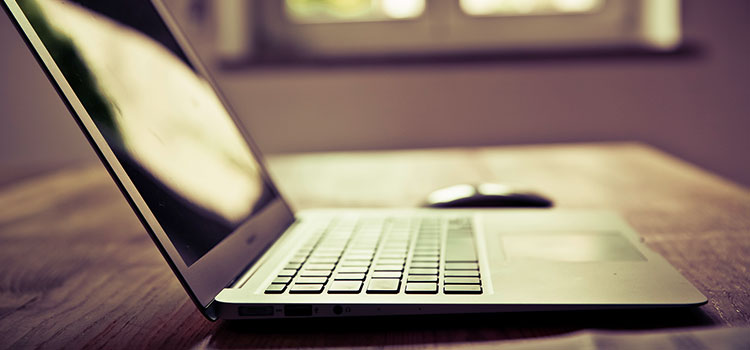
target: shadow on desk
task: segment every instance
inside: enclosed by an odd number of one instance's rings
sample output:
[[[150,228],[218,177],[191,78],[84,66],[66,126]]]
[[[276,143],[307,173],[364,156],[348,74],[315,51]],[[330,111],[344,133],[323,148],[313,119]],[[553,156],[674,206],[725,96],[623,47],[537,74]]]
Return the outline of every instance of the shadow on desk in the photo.
[[[586,329],[631,330],[653,330],[657,329],[706,326],[715,323],[698,308],[681,308],[676,309],[616,310],[561,312],[500,313],[468,315],[445,315],[433,316],[332,318],[328,319],[284,319],[259,321],[224,321],[215,329],[215,333],[202,343],[202,347],[220,349],[253,348],[345,347],[413,346],[470,342],[518,339],[558,335]]]

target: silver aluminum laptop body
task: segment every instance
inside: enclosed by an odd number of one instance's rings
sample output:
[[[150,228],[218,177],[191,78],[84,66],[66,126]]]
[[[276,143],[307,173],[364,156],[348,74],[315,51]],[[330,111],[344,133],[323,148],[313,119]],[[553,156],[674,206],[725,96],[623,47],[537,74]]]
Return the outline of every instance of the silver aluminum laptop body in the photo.
[[[281,197],[267,174],[258,151],[243,131],[163,5],[146,1],[110,1],[4,0],[2,4],[97,153],[193,301],[208,319],[219,319],[388,315],[688,306],[703,305],[707,299],[664,260],[639,240],[638,236],[620,217],[604,211],[529,210],[431,210],[427,209],[355,210],[331,209],[293,212]],[[374,277],[367,273],[358,293],[334,293],[329,283],[320,292],[296,294],[290,290],[301,274],[289,277],[287,285],[269,293],[269,288],[304,249],[309,253],[336,222],[360,223],[365,219],[386,223],[408,222],[405,265],[395,293],[377,293],[367,290]],[[450,240],[450,228],[439,226],[431,243],[443,250],[438,254],[437,291],[426,293],[407,293],[407,276],[416,259],[418,233],[428,220],[444,223],[459,219],[471,226],[476,263],[469,262],[471,273],[482,276],[470,294],[451,294],[447,285],[450,250],[460,241]],[[459,286],[473,277],[458,277]]]

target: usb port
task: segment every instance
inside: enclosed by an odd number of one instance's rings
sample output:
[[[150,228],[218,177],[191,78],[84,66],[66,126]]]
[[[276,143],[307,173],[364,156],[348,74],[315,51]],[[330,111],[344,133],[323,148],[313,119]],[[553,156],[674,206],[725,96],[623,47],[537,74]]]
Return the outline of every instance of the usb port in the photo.
[[[273,306],[241,306],[238,311],[240,316],[271,316],[274,314],[274,310]]]
[[[312,316],[312,305],[285,305],[284,310],[284,316]]]

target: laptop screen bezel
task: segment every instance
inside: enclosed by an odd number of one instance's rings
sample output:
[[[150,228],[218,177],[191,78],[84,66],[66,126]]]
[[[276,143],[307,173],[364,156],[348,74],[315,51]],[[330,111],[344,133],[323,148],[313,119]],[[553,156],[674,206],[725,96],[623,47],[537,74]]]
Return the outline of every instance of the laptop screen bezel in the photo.
[[[269,175],[260,152],[218,88],[216,83],[191,47],[162,1],[143,0],[151,3],[175,40],[197,72],[209,83],[238,128],[259,165],[259,173],[275,196],[263,211],[263,220],[256,222],[251,218],[190,266],[186,264],[129,177],[72,88],[37,34],[16,0],[3,0],[3,7],[78,124],[100,159],[156,244],[158,248],[194,302],[209,319],[217,318],[211,306],[214,297],[247,269],[294,221],[294,212],[282,197]],[[259,241],[256,232],[264,232]]]

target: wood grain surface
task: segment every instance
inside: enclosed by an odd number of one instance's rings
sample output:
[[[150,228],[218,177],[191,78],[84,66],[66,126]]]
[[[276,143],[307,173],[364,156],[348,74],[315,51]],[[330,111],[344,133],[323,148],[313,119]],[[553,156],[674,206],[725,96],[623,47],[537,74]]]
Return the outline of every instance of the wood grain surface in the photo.
[[[102,166],[95,164],[68,168],[0,187],[0,348],[296,348],[319,347],[449,347],[493,340],[526,338],[565,333],[582,329],[647,329],[702,326],[746,326],[750,324],[750,191],[642,144],[632,143],[595,144],[286,155],[269,159],[271,171],[288,200],[298,209],[317,207],[414,207],[430,192],[438,187],[467,182],[500,182],[530,188],[550,196],[560,208],[604,208],[619,211],[653,249],[661,253],[709,298],[709,304],[696,309],[497,314],[419,317],[397,317],[259,322],[208,322],[196,310]]]

